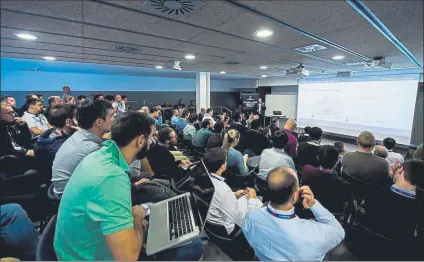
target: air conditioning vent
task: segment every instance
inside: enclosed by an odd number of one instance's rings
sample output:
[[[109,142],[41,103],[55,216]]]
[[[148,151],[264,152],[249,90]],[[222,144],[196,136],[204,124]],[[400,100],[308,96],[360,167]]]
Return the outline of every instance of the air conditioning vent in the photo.
[[[142,8],[147,11],[154,13],[157,13],[162,15],[177,16],[185,16],[190,15],[196,11],[202,8],[205,4],[205,2],[198,0],[146,0],[143,5]]]
[[[113,50],[126,52],[129,53],[136,53],[140,52],[140,49],[139,48],[123,45],[115,45],[113,49]]]
[[[321,50],[327,49],[327,47],[319,45],[320,44],[314,44],[312,45],[311,45],[300,47],[293,49],[295,50],[302,53],[306,53],[315,52]]]
[[[225,64],[230,65],[238,65],[241,63],[237,61],[228,61],[226,62],[225,63]]]

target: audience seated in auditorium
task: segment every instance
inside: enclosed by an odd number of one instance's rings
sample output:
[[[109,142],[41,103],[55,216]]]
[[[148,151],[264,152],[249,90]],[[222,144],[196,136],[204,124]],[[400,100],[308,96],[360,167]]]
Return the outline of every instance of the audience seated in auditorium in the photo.
[[[139,111],[139,112],[149,114],[149,108],[147,106],[143,106]]]
[[[357,141],[358,145],[358,151],[354,152],[349,152],[344,155],[343,159],[342,170],[343,174],[345,174],[353,178],[362,182],[368,183],[387,184],[389,173],[389,165],[386,160],[372,154],[372,150],[375,145],[375,138],[372,132],[364,131],[359,134]]]
[[[343,157],[347,150],[346,146],[343,142],[339,141],[338,141],[334,143],[334,146],[338,153],[338,162],[336,163],[335,172],[339,175],[341,174],[341,170],[343,159]]]
[[[25,156],[34,157],[34,153],[33,150],[28,150],[32,144],[31,139],[31,134],[27,124],[22,118],[14,117],[14,112],[12,106],[8,105],[1,105],[1,112],[0,127],[1,137],[0,135],[1,142],[0,153],[0,157],[7,155],[13,155],[19,158],[23,158]]]
[[[414,159],[420,160],[424,161],[424,148],[422,143],[421,146],[420,144],[414,153],[413,158]]]
[[[15,98],[11,96],[3,96],[0,101],[1,105],[7,105],[11,106],[14,112],[17,113],[16,102]]]
[[[128,103],[128,96],[124,95],[121,95],[121,102],[124,106],[126,112],[127,111],[131,110],[131,108]]]
[[[208,119],[212,121],[212,125],[216,124],[215,123],[215,120],[213,118],[213,110],[212,108],[208,108],[206,111],[206,113],[203,117],[202,122]]]
[[[184,109],[176,125],[176,131],[181,134],[182,134],[184,129],[187,124],[190,114],[188,110],[186,109]]]
[[[176,125],[179,119],[179,110],[175,109],[172,110],[173,114],[171,118],[171,125],[177,126]]]
[[[7,261],[6,258],[13,258],[25,261],[34,261],[37,246],[38,238],[32,222],[23,208],[17,204],[6,204],[0,206],[0,247],[0,257],[1,261]]]
[[[23,106],[21,106],[18,112],[18,116],[21,117],[25,114],[24,113],[28,110],[29,106],[29,100],[32,99],[38,99],[38,96],[34,94],[29,94],[26,96],[25,103]]]
[[[218,147],[222,147],[223,143],[223,139],[224,123],[222,122],[216,122],[214,126],[213,134],[209,137],[207,143],[206,148],[209,149]]]
[[[239,112],[235,112],[233,115],[233,121],[230,125],[230,129],[234,129],[240,132],[241,138],[247,132],[247,128],[246,126],[242,124],[243,118],[243,114]]]
[[[63,86],[63,89],[62,87],[63,92],[61,96],[60,95],[61,100],[66,101],[66,97],[71,95],[71,90],[69,86]]]
[[[285,124],[284,129],[288,137],[288,140],[285,150],[290,157],[295,157],[297,152],[298,143],[297,138],[291,133],[297,128],[297,124],[296,121],[292,119],[288,119]]]
[[[86,96],[82,95],[79,95],[77,98],[78,102],[77,100],[77,105],[79,105],[85,101],[87,100]]]
[[[244,189],[233,192],[229,186],[224,181],[222,175],[225,171],[227,166],[227,153],[225,149],[221,148],[213,148],[205,154],[204,161],[207,168],[210,174],[215,190],[206,221],[216,226],[223,226],[227,230],[221,234],[228,237],[237,232],[242,225],[246,214],[249,209],[259,208],[263,206],[262,202],[256,198],[256,191],[253,189]],[[243,197],[247,203],[243,203],[238,199]]]
[[[376,145],[373,149],[373,154],[381,158],[386,159],[388,155],[388,151],[385,147],[380,145]]]
[[[393,151],[396,145],[396,140],[390,137],[388,137],[383,140],[383,144],[387,150],[388,151],[388,155],[386,158],[389,164],[389,168],[390,168],[396,163],[403,163],[404,161],[404,160],[403,156],[399,153]]]
[[[59,260],[135,260],[139,258],[145,237],[144,236],[147,223],[144,219],[144,209],[137,205],[132,207],[131,196],[131,186],[129,178],[126,172],[130,171],[129,164],[134,161],[140,151],[149,149],[150,138],[154,129],[153,123],[148,116],[134,112],[129,112],[117,118],[112,127],[112,140],[106,141],[100,149],[84,158],[75,170],[62,197],[58,213],[54,243],[55,252]],[[156,254],[156,258],[164,258],[182,260],[198,260],[202,254],[203,248],[200,239],[195,239],[192,243],[178,248],[177,257],[170,257],[170,253],[175,256],[175,250],[169,250]]]
[[[334,214],[334,213],[343,214],[343,205],[349,200],[350,194],[350,189],[347,183],[335,173],[335,167],[338,161],[338,153],[335,147],[329,145],[325,145],[320,147],[318,158],[319,167],[314,167],[310,165],[305,165],[302,170],[302,175],[301,179],[304,185],[309,186],[314,193],[315,197],[320,200],[320,203],[327,209]]]
[[[103,141],[102,137],[106,133],[110,131],[114,118],[111,104],[104,100],[96,100],[92,101],[86,101],[81,104],[77,111],[77,121],[80,129],[74,133],[70,138],[65,141],[59,149],[53,162],[52,171],[52,180],[54,187],[54,192],[56,196],[61,196],[69,180],[75,169],[84,157],[100,148]]]
[[[40,100],[31,98],[31,99],[27,100],[28,108],[28,110],[23,114],[22,118],[27,124],[31,132],[33,138],[34,137],[40,135],[44,132],[52,127],[49,123],[45,116],[41,114],[42,110],[41,106],[42,106],[41,102]]]
[[[272,138],[273,147],[268,149],[264,149],[260,157],[259,166],[259,172],[257,176],[262,179],[266,180],[268,173],[272,170],[277,167],[283,166],[287,166],[295,171],[295,165],[291,157],[286,153],[284,149],[286,146],[289,139],[287,133],[279,130],[275,132]]]
[[[104,100],[104,95],[100,93],[96,93],[95,95],[94,93],[92,97],[93,101],[100,100]]]
[[[227,170],[236,175],[242,176],[246,176],[248,172],[247,164],[248,156],[243,156],[241,152],[240,152],[234,148],[238,143],[240,139],[240,133],[234,129],[228,130],[224,136],[223,147],[227,152]]]
[[[49,113],[52,107],[59,104],[63,104],[63,102],[60,98],[59,96],[50,96],[48,99],[48,105],[47,109],[43,111],[43,115],[49,120]]]
[[[242,228],[247,240],[255,251],[256,256],[261,260],[275,260],[279,261],[288,260],[304,261],[309,260],[323,260],[325,254],[335,247],[344,239],[345,233],[343,228],[334,216],[316,200],[313,193],[308,186],[303,186],[299,189],[299,182],[295,171],[288,167],[278,167],[271,171],[267,177],[267,182],[269,190],[270,202],[267,207],[248,211]],[[306,220],[298,218],[295,213],[294,205],[298,202],[299,198],[305,209],[310,209],[316,218],[312,220]]]
[[[51,169],[55,156],[59,149],[62,145],[77,129],[78,123],[77,123],[75,114],[76,108],[75,106],[66,104],[59,104],[54,106],[50,111],[50,117],[49,115],[50,122],[54,127],[48,130],[38,137],[37,141],[34,145],[34,150],[37,161],[40,167],[44,168],[48,168],[48,170],[42,170],[46,172],[51,173]]]
[[[248,130],[242,138],[242,144],[245,148],[246,149],[245,154],[246,152],[249,156],[249,157],[253,156],[257,156],[261,155],[263,150],[269,148],[271,148],[271,142],[263,132],[261,132],[260,125],[260,120],[258,119],[254,119],[251,123],[251,129]]]
[[[201,108],[200,111],[199,115],[198,116],[198,120],[201,124],[203,122],[203,118],[206,113],[206,109],[205,108]]]
[[[364,207],[365,213],[358,213],[358,221],[363,225],[377,233],[391,239],[399,241],[399,248],[405,244],[410,245],[412,240],[416,239],[416,228],[419,236],[423,234],[424,219],[423,215],[420,211],[423,207],[416,198],[416,194],[417,186],[423,182],[424,166],[424,162],[419,160],[410,160],[398,165],[394,168],[396,169],[392,178],[394,184],[389,188],[385,187],[369,192],[369,197],[365,198],[365,203]],[[405,257],[408,261],[410,258]]]
[[[183,99],[179,99],[178,104],[175,106],[178,108],[185,108],[186,106],[184,103]]]
[[[178,180],[184,176],[184,171],[181,166],[192,164],[187,160],[182,160],[176,161],[174,155],[170,152],[176,150],[177,140],[176,132],[172,128],[168,127],[164,127],[158,131],[158,135],[157,137],[158,141],[156,144],[152,145],[150,149],[147,153],[147,158],[150,165],[154,173],[154,178],[160,178],[169,180],[170,178],[174,178]]]
[[[196,137],[196,141],[195,145],[200,146],[205,148],[209,137],[213,134],[212,131],[214,125],[211,119],[205,119],[202,123],[202,128],[197,132]]]
[[[297,155],[295,158],[295,162],[297,167],[302,167],[305,165],[311,165],[315,167],[319,167],[318,158],[319,150],[322,134],[322,130],[318,127],[314,127],[309,130],[309,134],[310,140],[307,142],[303,142],[299,144],[297,151]]]
[[[190,140],[194,145],[197,132],[195,125],[197,122],[198,116],[195,114],[190,114],[188,121],[188,124],[184,127],[183,132],[183,139],[186,140]]]

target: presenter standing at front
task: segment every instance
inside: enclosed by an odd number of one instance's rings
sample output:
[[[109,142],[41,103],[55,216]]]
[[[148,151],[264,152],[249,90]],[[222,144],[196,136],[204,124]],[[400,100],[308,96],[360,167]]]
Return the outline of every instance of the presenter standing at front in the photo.
[[[259,98],[257,103],[254,106],[254,112],[257,113],[260,117],[260,119],[261,125],[265,126],[265,113],[266,107],[264,103],[263,103],[261,98]]]

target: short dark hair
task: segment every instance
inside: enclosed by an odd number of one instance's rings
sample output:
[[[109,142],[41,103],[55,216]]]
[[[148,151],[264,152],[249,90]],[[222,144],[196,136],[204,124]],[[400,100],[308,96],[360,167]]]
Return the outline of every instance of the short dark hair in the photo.
[[[121,99],[125,99],[129,97],[125,95],[121,95]]]
[[[126,146],[132,142],[135,138],[139,136],[144,135],[146,139],[146,143],[148,142],[147,140],[152,131],[152,127],[155,123],[150,117],[144,114],[137,112],[127,112],[122,114],[115,119],[112,125],[111,132],[111,136],[113,141],[120,147]]]
[[[324,145],[319,148],[318,161],[319,163],[323,168],[330,169],[334,167],[338,160],[338,156],[339,154],[334,146],[328,145]]]
[[[223,164],[225,164],[227,157],[227,152],[225,149],[221,148],[212,148],[205,154],[203,160],[210,174],[211,173],[216,173]]]
[[[224,128],[224,124],[221,122],[216,122],[214,126],[214,133],[221,134]]]
[[[364,131],[360,133],[358,137],[358,143],[361,147],[366,148],[370,148],[374,146],[375,146],[375,139],[374,135],[370,132],[368,131]]]
[[[182,118],[186,118],[190,113],[187,109],[184,109],[181,115]]]
[[[112,106],[108,101],[104,100],[96,100],[92,101],[86,100],[80,106],[77,111],[77,120],[80,127],[84,129],[88,129],[92,127],[96,120],[100,118],[105,120],[109,110],[112,110]]]
[[[2,98],[1,96],[0,102],[7,102],[9,97],[11,96],[3,96]]]
[[[340,141],[338,141],[334,143],[334,146],[339,154],[344,152],[344,143]]]
[[[239,121],[241,118],[241,113],[239,112],[235,112],[232,117],[233,120],[235,121]]]
[[[50,111],[49,112],[49,123],[57,128],[61,128],[65,127],[66,121],[68,119],[73,119],[75,116],[75,106],[67,104],[57,104],[59,105],[54,105]]]
[[[322,129],[318,127],[312,127],[309,131],[309,135],[311,140],[317,140],[321,139],[322,135]]]
[[[150,113],[154,113],[158,111],[160,111],[160,109],[156,107],[152,107],[150,110]]]
[[[396,145],[396,140],[394,138],[388,137],[383,140],[383,145],[389,150],[393,149]]]
[[[34,105],[39,102],[41,102],[41,100],[37,98],[38,99],[32,98],[30,98],[26,100],[26,104],[27,104],[29,108],[29,105]]]
[[[211,119],[210,121],[210,119],[206,119],[204,120],[203,120],[202,124],[202,128],[207,128],[210,124]]]
[[[206,111],[206,113],[209,113],[214,110],[212,108],[208,108]]]
[[[414,160],[409,160],[404,162],[403,164],[404,172],[404,177],[406,181],[413,185],[415,185],[424,186],[424,175],[423,177],[424,171],[424,161],[413,159]]]
[[[31,97],[35,95],[36,96],[35,94],[31,93],[26,96],[26,100],[30,99],[34,99]]]
[[[310,126],[306,126],[304,129],[304,133],[309,134],[309,133],[311,129],[311,127]]]
[[[388,154],[388,151],[384,146],[378,145],[376,146],[375,146],[373,150],[373,154],[379,157],[383,158],[387,158]]]
[[[114,100],[114,96],[112,95],[108,95],[104,96],[104,99],[110,102],[113,102]]]
[[[77,98],[79,102],[81,99],[86,99],[86,96],[84,95],[79,95]]]
[[[251,129],[258,129],[260,126],[260,120],[258,119],[254,119],[251,123]]]
[[[48,104],[51,106],[55,100],[58,96],[50,96],[48,99]]]
[[[41,94],[34,94],[39,98],[44,96]]]
[[[163,143],[170,139],[170,134],[173,132],[175,132],[174,129],[173,129],[169,127],[163,127],[165,128],[161,128],[158,132],[158,140]]]
[[[189,123],[193,123],[197,121],[198,119],[198,115],[196,114],[191,114],[189,118]]]
[[[64,85],[62,89],[69,88],[71,87],[65,85],[65,87]]]
[[[279,205],[287,203],[290,199],[295,191],[297,190],[298,186],[298,182],[295,175],[291,174],[290,168],[285,166],[277,167],[270,171],[267,177],[267,182],[269,193],[269,198],[271,202]]]
[[[286,132],[284,131],[278,130],[276,131],[275,131],[271,139],[272,139],[273,143],[273,147],[277,148],[278,149],[284,149],[288,142],[289,138]]]
[[[99,98],[99,97],[103,96],[104,98],[104,95],[100,93],[97,93],[92,96],[93,100],[98,100]]]

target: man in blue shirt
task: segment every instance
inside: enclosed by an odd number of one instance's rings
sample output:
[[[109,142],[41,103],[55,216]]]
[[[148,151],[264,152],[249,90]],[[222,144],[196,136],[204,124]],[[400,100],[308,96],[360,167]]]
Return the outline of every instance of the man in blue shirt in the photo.
[[[179,111],[176,109],[174,109],[173,112],[173,116],[171,118],[171,124],[173,125],[177,125],[177,123],[179,120]]]
[[[334,248],[344,239],[345,233],[343,228],[333,215],[320,204],[314,197],[312,192],[308,186],[299,187],[299,182],[296,173],[290,168],[285,166],[276,168],[270,171],[267,177],[270,199],[270,204],[260,209],[249,210],[244,220],[243,229],[246,238],[254,250],[257,257],[261,260],[274,260],[278,261],[289,260],[323,260],[327,252]],[[311,210],[315,217],[315,220],[307,220],[298,218],[294,212],[294,205],[301,196],[303,207]]]
[[[177,132],[182,134],[184,129],[187,124],[187,121],[190,115],[189,111],[186,109],[182,112],[181,116],[176,125],[176,130]]]

